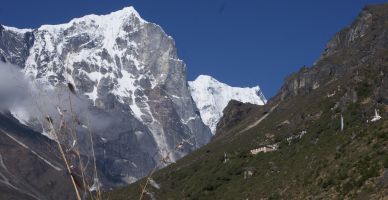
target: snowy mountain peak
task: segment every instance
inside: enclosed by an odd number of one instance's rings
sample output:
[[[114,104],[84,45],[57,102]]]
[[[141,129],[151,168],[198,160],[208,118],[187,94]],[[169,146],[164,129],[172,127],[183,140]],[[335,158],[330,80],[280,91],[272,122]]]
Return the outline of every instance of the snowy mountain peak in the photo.
[[[114,94],[122,103],[129,98],[133,102],[136,90],[142,90],[139,83],[141,80],[146,79],[154,87],[157,83],[153,74],[149,70],[143,69],[150,65],[148,65],[149,56],[143,54],[144,49],[151,48],[148,43],[164,43],[157,39],[161,37],[166,37],[164,31],[159,27],[149,23],[142,19],[137,11],[132,7],[127,7],[120,10],[104,15],[97,15],[93,14],[74,19],[67,23],[56,25],[43,25],[34,31],[35,40],[34,45],[30,50],[30,55],[27,59],[25,65],[25,73],[31,77],[39,79],[44,82],[48,82],[54,86],[64,81],[72,83],[79,90],[93,101],[94,105],[101,105],[100,99],[108,92]],[[137,118],[142,119],[145,112],[150,117],[149,111],[142,110],[132,103],[131,108]],[[151,41],[146,34],[153,34],[157,33],[156,41]],[[167,48],[174,49],[175,47],[166,40]],[[109,85],[109,90],[102,91],[102,87]],[[166,57],[176,55],[170,55],[167,50]]]
[[[254,87],[250,88],[248,87],[242,88],[236,87],[232,87],[226,84],[220,82],[214,78],[210,76],[204,75],[200,75],[193,81],[189,83],[190,89],[193,99],[196,103],[201,115],[202,119],[206,125],[210,128],[213,134],[215,134],[217,124],[221,117],[222,117],[224,108],[226,107],[230,100],[235,100],[240,101],[244,103],[250,103],[260,105],[264,105],[267,101],[261,91],[259,86]]]
[[[113,26],[120,27],[125,21],[132,20],[137,20],[143,24],[148,22],[142,18],[138,12],[137,12],[133,6],[129,6],[117,11],[112,12],[108,14],[100,15],[92,14],[77,18],[72,19],[70,22],[61,24],[51,25],[43,25],[38,28],[38,30],[44,30],[57,33],[77,24],[94,24],[98,26],[108,28],[106,27],[112,28]],[[24,28],[23,29],[2,25],[3,29],[18,33],[23,34],[27,32],[31,32],[35,29]]]
[[[217,82],[221,83],[219,81],[208,75],[200,75],[194,80],[197,81],[208,81]]]
[[[259,91],[261,91],[259,86],[251,87],[240,88],[236,87],[232,87],[228,85],[217,80],[211,76],[207,75],[200,75],[192,82],[201,83],[204,85],[212,86],[213,85],[220,87],[228,87],[240,89],[246,90],[245,89],[253,90],[252,89],[258,92],[258,94],[262,93]],[[264,100],[266,101],[264,97],[263,95]]]
[[[6,26],[2,25],[0,25],[0,31],[2,26],[5,30],[7,30],[21,34],[25,34],[27,32],[32,32],[32,29],[29,29],[25,28],[27,29],[22,29],[11,27]]]
[[[93,14],[84,16],[79,18],[73,18],[70,22],[62,24],[54,25],[43,25],[37,30],[47,30],[53,32],[55,32],[66,29],[72,26],[79,24],[88,25],[92,24],[105,29],[112,28],[116,29],[121,26],[124,22],[129,20],[134,21],[138,20],[141,23],[147,23],[131,5],[130,7],[126,7],[120,10],[103,15],[97,15]]]
[[[220,82],[211,76],[207,75],[200,75],[192,82],[201,83],[222,85],[227,85],[225,84]]]

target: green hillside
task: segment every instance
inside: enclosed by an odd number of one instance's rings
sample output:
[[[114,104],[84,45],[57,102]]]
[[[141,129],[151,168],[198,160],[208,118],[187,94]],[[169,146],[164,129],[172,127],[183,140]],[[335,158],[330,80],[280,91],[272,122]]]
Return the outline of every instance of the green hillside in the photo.
[[[313,66],[304,68],[288,77],[278,94],[264,106],[245,105],[237,102],[230,102],[224,112],[224,116],[217,128],[217,134],[212,142],[175,163],[151,175],[156,184],[147,184],[143,199],[253,199],[388,199],[388,42],[388,4],[365,7],[354,23],[334,36],[321,56]],[[139,199],[148,178],[128,186],[104,194],[107,199]],[[273,144],[279,144],[278,150],[251,155],[250,150]],[[382,119],[371,122],[376,110],[381,114]],[[343,130],[341,130],[341,115],[343,119]]]

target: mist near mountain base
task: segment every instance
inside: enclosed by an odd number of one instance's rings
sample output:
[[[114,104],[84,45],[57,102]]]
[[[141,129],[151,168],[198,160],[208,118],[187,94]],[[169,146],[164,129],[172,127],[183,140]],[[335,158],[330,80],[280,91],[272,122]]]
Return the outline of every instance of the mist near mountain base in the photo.
[[[8,111],[21,122],[33,127],[37,131],[41,132],[47,130],[47,120],[49,117],[56,129],[60,127],[60,120],[75,123],[76,125],[96,131],[104,129],[110,124],[105,115],[100,114],[91,111],[91,103],[86,97],[73,94],[67,85],[63,84],[54,87],[46,83],[31,80],[23,73],[21,68],[18,66],[6,63],[0,62],[0,112],[6,112]]]

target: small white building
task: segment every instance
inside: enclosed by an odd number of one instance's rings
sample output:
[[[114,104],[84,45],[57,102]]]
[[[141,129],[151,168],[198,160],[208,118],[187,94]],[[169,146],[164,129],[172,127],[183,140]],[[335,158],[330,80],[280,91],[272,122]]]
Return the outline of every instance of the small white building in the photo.
[[[277,144],[271,144],[273,145],[268,145],[260,147],[259,148],[250,150],[251,154],[254,155],[259,154],[257,153],[263,152],[265,153],[277,150],[279,145]]]
[[[336,93],[336,91],[334,91],[334,92],[330,94],[328,92],[327,97],[329,98],[333,97]]]
[[[379,114],[376,108],[375,110],[375,114],[371,120],[371,122],[374,122],[380,120],[382,118]]]
[[[375,122],[381,120],[379,119],[383,119],[382,118],[379,114],[376,108],[375,111],[374,115],[371,120],[367,120],[366,122],[368,123],[371,122]]]

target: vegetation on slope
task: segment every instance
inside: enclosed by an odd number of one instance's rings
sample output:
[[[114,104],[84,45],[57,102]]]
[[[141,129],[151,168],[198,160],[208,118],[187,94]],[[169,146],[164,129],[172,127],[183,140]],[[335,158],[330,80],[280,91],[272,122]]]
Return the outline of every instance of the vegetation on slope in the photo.
[[[308,97],[296,98],[288,104],[296,106],[282,105],[259,126],[248,131],[241,136],[233,136],[221,141],[210,144],[172,165],[155,174],[152,178],[161,185],[160,189],[149,187],[157,199],[255,199],[266,198],[270,199],[335,198],[341,199],[345,198],[366,197],[373,198],[369,195],[384,195],[382,188],[388,184],[382,175],[387,175],[388,161],[388,121],[382,120],[372,123],[366,123],[367,118],[373,115],[369,108],[370,104],[350,103],[343,112],[339,108],[332,109],[341,96],[327,98],[325,92],[316,91]],[[136,184],[108,194],[111,199],[137,199],[143,180]],[[249,150],[262,145],[276,142],[280,142],[279,151],[250,155]],[[302,129],[308,132],[300,139],[295,139],[289,144],[286,139],[290,135],[299,133]],[[302,116],[309,116],[297,124],[291,124],[280,127],[281,122],[288,120],[293,123],[298,120],[292,120]],[[244,179],[244,172],[247,168],[254,171],[253,176]],[[341,113],[345,120],[345,129],[341,133],[340,126],[340,119]],[[229,160],[224,163],[224,153],[227,153]],[[338,83],[334,82],[327,87],[335,88]],[[381,111],[388,108],[380,107]],[[317,102],[313,99],[323,99]]]
[[[388,102],[388,53],[387,49],[388,39],[386,32],[388,28],[388,5],[366,7],[353,26],[342,31],[329,43],[330,47],[312,68],[305,68],[289,77],[279,94],[258,110],[248,105],[244,113],[244,107],[231,103],[225,110],[225,117],[221,121],[224,125],[217,127],[221,130],[212,142],[175,163],[153,174],[152,178],[158,185],[146,187],[147,194],[144,198],[169,199],[381,199],[388,198]],[[138,199],[147,179],[143,179],[132,185],[107,193],[105,197],[111,199]],[[269,144],[279,144],[279,150],[255,155],[250,154],[250,150]],[[382,120],[370,122],[375,110],[379,110]],[[247,130],[249,125],[260,119],[264,119],[256,126]],[[344,120],[344,129],[341,131],[341,116]],[[307,132],[302,136],[297,138],[303,131]],[[286,139],[295,136],[291,141]]]

